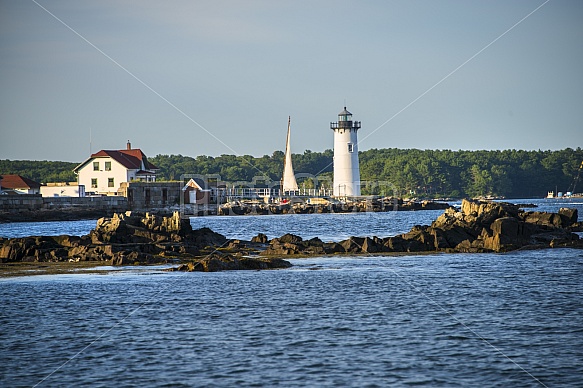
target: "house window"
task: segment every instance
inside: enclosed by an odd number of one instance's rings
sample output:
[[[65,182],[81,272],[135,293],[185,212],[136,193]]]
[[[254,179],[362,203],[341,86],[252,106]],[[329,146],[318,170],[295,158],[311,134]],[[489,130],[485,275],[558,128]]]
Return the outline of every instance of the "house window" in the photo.
[[[111,171],[111,163],[110,161],[106,161],[105,164],[105,171]]]
[[[97,188],[97,178],[92,178],[91,181],[91,188]]]
[[[114,178],[108,178],[108,187],[114,187]]]
[[[95,161],[97,162],[93,162],[93,170],[95,171],[99,171],[99,162]]]
[[[353,151],[353,145],[352,143],[348,143],[348,151],[349,153],[353,153],[354,149]]]

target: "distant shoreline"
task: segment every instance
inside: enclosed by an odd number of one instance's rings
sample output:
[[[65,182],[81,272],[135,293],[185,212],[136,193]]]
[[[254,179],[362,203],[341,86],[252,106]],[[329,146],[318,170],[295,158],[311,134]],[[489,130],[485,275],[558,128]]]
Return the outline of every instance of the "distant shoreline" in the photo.
[[[111,217],[116,211],[110,211],[87,209],[71,209],[69,210],[48,210],[28,211],[10,212],[0,213],[0,223],[36,222],[55,221],[67,221],[90,220],[96,220],[103,217]]]
[[[14,212],[0,212],[0,224],[26,222],[72,221],[87,220],[96,220],[103,217],[111,217],[120,211],[99,209],[83,209],[78,207],[67,209],[43,209],[33,211],[29,210]],[[352,209],[346,210],[338,209],[331,211],[322,211],[317,208],[309,209],[304,208],[300,211],[291,211],[284,213],[275,212],[271,213],[264,209],[266,212],[251,212],[247,209],[241,212],[233,211],[228,214],[221,214],[220,216],[258,215],[279,214],[300,214],[311,213],[327,214],[359,212],[365,212],[367,209]],[[411,211],[434,210],[443,210],[451,206],[447,203],[428,201],[426,205],[416,201],[415,205],[405,206],[400,205],[395,209],[385,211]],[[159,209],[143,209],[137,211],[163,215],[171,215],[176,209],[161,208]],[[200,215],[186,214],[184,218],[196,217],[217,216],[216,214]]]

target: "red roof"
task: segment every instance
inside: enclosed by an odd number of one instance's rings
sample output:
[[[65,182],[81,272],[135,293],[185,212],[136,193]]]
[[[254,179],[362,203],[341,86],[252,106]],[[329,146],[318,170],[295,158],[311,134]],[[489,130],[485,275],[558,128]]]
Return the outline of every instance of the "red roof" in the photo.
[[[126,149],[124,150],[102,150],[96,153],[92,154],[90,158],[80,165],[75,168],[75,171],[84,165],[92,159],[102,157],[110,157],[128,169],[143,170],[141,169],[150,170],[158,170],[158,168],[147,160],[147,158],[140,149]]]
[[[29,189],[40,188],[41,184],[28,178],[23,177],[19,175],[11,174],[7,174],[5,175],[0,175],[1,180],[0,181],[0,185],[2,188],[13,189]]]

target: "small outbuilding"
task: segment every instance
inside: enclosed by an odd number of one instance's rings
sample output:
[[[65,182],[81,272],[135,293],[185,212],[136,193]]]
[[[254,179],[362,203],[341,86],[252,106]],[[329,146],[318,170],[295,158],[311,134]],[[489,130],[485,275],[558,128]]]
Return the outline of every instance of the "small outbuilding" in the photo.
[[[191,178],[185,185],[182,189],[183,193],[184,204],[188,204],[207,205],[212,201],[210,201],[212,190],[208,187],[207,182],[202,179],[198,178]]]
[[[5,174],[0,177],[0,187],[2,191],[7,192],[12,192],[16,194],[40,194],[40,190],[41,184],[28,178],[15,174]]]

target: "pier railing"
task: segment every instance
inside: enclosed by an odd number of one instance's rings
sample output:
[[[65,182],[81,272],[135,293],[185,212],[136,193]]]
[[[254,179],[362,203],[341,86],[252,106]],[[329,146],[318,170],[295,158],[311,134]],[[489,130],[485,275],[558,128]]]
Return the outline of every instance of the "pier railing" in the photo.
[[[225,191],[225,196],[228,200],[236,198],[262,198],[271,197],[275,198],[290,197],[324,197],[332,195],[332,190],[328,189],[307,189],[303,188],[298,190],[291,191],[272,188],[226,188]]]

